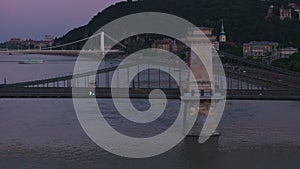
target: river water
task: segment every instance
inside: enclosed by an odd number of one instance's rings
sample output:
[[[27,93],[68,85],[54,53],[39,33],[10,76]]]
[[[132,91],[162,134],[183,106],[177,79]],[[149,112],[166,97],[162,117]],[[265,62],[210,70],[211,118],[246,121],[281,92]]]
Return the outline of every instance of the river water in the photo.
[[[0,169],[62,169],[66,168],[75,169],[143,169],[201,169],[228,169],[244,168],[255,169],[289,169],[293,168],[298,169],[300,165],[300,101],[227,101],[225,111],[219,129],[221,136],[210,140],[203,145],[198,144],[196,138],[187,138],[171,150],[159,156],[143,159],[130,159],[110,154],[92,142],[82,129],[77,119],[71,99],[0,99]],[[6,78],[8,83],[51,77],[71,73],[76,59],[72,57],[37,55],[15,55],[11,56],[1,55],[0,60],[0,79]],[[171,125],[166,119],[174,117],[172,113],[166,115],[165,119],[145,129],[129,124],[118,115],[110,99],[99,99],[98,102],[104,116],[119,130],[128,134],[140,134],[147,133],[151,135],[156,133]],[[42,65],[20,65],[16,62],[27,59],[42,59],[46,61]],[[167,107],[167,112],[174,112],[179,102],[173,99]],[[149,106],[145,100],[135,100],[133,101],[140,109],[145,109]],[[107,65],[112,65],[108,61]]]

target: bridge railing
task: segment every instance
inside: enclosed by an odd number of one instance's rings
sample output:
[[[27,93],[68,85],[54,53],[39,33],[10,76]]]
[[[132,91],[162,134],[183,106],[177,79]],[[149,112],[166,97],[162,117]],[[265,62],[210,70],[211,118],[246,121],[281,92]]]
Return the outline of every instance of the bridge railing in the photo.
[[[108,68],[101,69],[96,71],[85,72],[74,75],[67,75],[58,77],[18,83],[3,85],[5,84],[0,85],[0,88],[21,88],[25,87],[42,88],[60,88],[83,87],[90,88],[88,87],[94,86],[97,88],[110,88],[112,87],[121,88],[125,86],[121,84],[124,83],[130,84],[130,88],[143,89],[169,88],[172,89],[183,88],[187,88],[188,76],[188,71],[181,68],[172,63],[168,68],[166,68],[169,72],[157,71],[160,69],[155,70],[155,68],[148,65],[148,69],[141,73],[138,73],[136,77],[129,83],[129,75],[126,75],[130,71],[139,72],[139,66],[144,64],[141,62],[133,62],[126,64]],[[289,90],[293,89],[296,90],[300,89],[300,87],[292,85],[279,83],[280,82],[260,78],[255,76],[251,76],[246,74],[233,71],[229,70],[226,70],[227,79],[223,77],[218,77],[216,72],[215,85],[222,84],[227,81],[227,88],[230,90],[280,90],[284,89]],[[116,72],[117,76],[124,80],[119,80],[115,86],[112,86],[111,81],[112,81],[112,77]],[[179,81],[179,85],[170,75],[170,71],[176,71]],[[157,66],[167,66],[163,63],[157,63],[156,67]],[[119,71],[124,71],[122,76]],[[134,70],[130,69],[135,66]],[[121,77],[125,75],[124,74],[128,77]]]
[[[108,88],[113,87],[111,83],[112,77],[115,72],[117,77],[121,76],[123,75],[119,75],[120,71],[127,72],[129,75],[129,71],[135,71],[139,72],[140,65],[135,62],[131,62],[133,63],[128,63],[123,65],[107,68],[102,69],[95,71],[86,72],[73,75],[68,75],[59,77],[43,79],[31,81],[16,83],[12,84],[0,85],[0,87],[5,88],[36,87],[34,88],[45,87],[43,88],[56,87],[89,87],[92,85],[96,85],[96,87]],[[182,79],[181,84],[177,84],[175,80],[171,77],[170,73],[167,73],[159,70],[159,68],[156,70],[148,64],[148,69],[142,73],[144,74],[142,76],[140,73],[130,82],[129,79],[125,79],[128,81],[124,81],[124,77],[123,78],[123,82],[131,83],[131,88],[178,88],[178,85],[186,85],[187,79],[181,78],[183,73],[179,70],[178,73],[179,79]],[[118,80],[118,84],[115,84],[115,87],[122,87],[122,82],[122,81]],[[175,71],[176,65],[173,69],[169,68],[168,71]],[[158,65],[164,66],[162,63],[158,63]],[[134,68],[134,70],[131,69]],[[184,76],[187,77],[187,75]]]
[[[255,84],[259,86],[260,88],[265,89],[270,89],[274,90],[276,89],[280,90],[284,89],[289,90],[300,90],[300,86],[292,84],[282,83],[275,80],[272,80],[250,75],[239,72],[237,72],[230,70],[226,70],[226,73],[227,77],[235,78],[240,80],[241,81],[247,82],[250,84]],[[242,87],[241,89],[243,89]],[[228,79],[229,81],[229,78]]]

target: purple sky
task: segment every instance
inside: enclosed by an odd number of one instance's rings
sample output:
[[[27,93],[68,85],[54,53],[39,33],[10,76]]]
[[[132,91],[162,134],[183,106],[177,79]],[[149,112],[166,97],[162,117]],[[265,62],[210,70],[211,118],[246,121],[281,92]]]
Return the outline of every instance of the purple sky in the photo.
[[[92,18],[95,15],[102,10],[111,5],[123,0],[0,0],[0,42],[6,41],[13,37],[21,38],[24,39],[28,38],[39,39],[43,39],[45,34],[50,34],[56,36],[62,36],[70,30],[74,28],[88,23]]]

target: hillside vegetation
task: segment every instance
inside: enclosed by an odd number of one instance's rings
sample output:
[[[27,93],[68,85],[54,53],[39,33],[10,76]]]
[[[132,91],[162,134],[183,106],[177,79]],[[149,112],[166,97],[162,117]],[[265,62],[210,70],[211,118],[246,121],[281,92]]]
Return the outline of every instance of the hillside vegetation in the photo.
[[[294,17],[295,18],[282,21],[279,18],[279,8],[282,4],[286,4],[290,2],[294,2],[300,5],[300,0],[286,1],[288,0],[272,0],[268,1],[254,0],[142,0],[144,1],[132,2],[123,2],[113,5],[94,16],[90,22],[86,25],[72,30],[62,37],[56,40],[54,44],[61,44],[77,40],[91,35],[102,26],[111,21],[125,15],[141,12],[162,12],[176,15],[186,19],[198,26],[203,26],[215,28],[214,34],[219,35],[221,20],[224,19],[225,29],[230,44],[236,45],[237,47],[241,47],[242,43],[254,40],[258,41],[263,40],[274,41],[279,42],[281,46],[293,46],[300,49],[300,22],[298,19],[297,13],[293,13]],[[275,16],[266,21],[265,19],[268,9],[271,4],[275,6],[274,12]]]
[[[272,66],[276,66],[277,67],[286,69],[294,71],[300,72],[300,54],[294,54],[292,55],[288,58],[284,58],[276,60],[272,62]]]

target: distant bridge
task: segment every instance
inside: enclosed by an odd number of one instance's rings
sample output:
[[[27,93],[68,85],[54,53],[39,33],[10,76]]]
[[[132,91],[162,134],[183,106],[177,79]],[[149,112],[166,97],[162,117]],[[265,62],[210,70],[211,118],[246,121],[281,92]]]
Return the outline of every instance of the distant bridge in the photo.
[[[77,56],[80,54],[99,54],[103,53],[108,54],[118,54],[123,53],[125,52],[117,49],[113,49],[107,50],[105,48],[105,37],[109,39],[117,44],[123,48],[127,48],[124,45],[118,42],[113,38],[109,35],[105,34],[104,32],[100,32],[89,37],[78,40],[72,42],[59,45],[55,46],[46,47],[38,49],[15,50],[8,50],[10,49],[4,50],[0,50],[0,54],[12,55],[15,54],[42,54],[63,55],[70,55]],[[94,38],[98,38],[99,36],[99,46],[97,49],[77,50],[65,50],[66,47],[81,43]]]
[[[125,51],[117,50],[106,50],[102,51],[98,50],[42,50],[36,49],[34,50],[16,50],[0,51],[0,54],[11,55],[28,54],[38,54],[55,55],[77,56],[80,54],[100,54],[103,52],[109,54],[123,54],[124,52]]]

